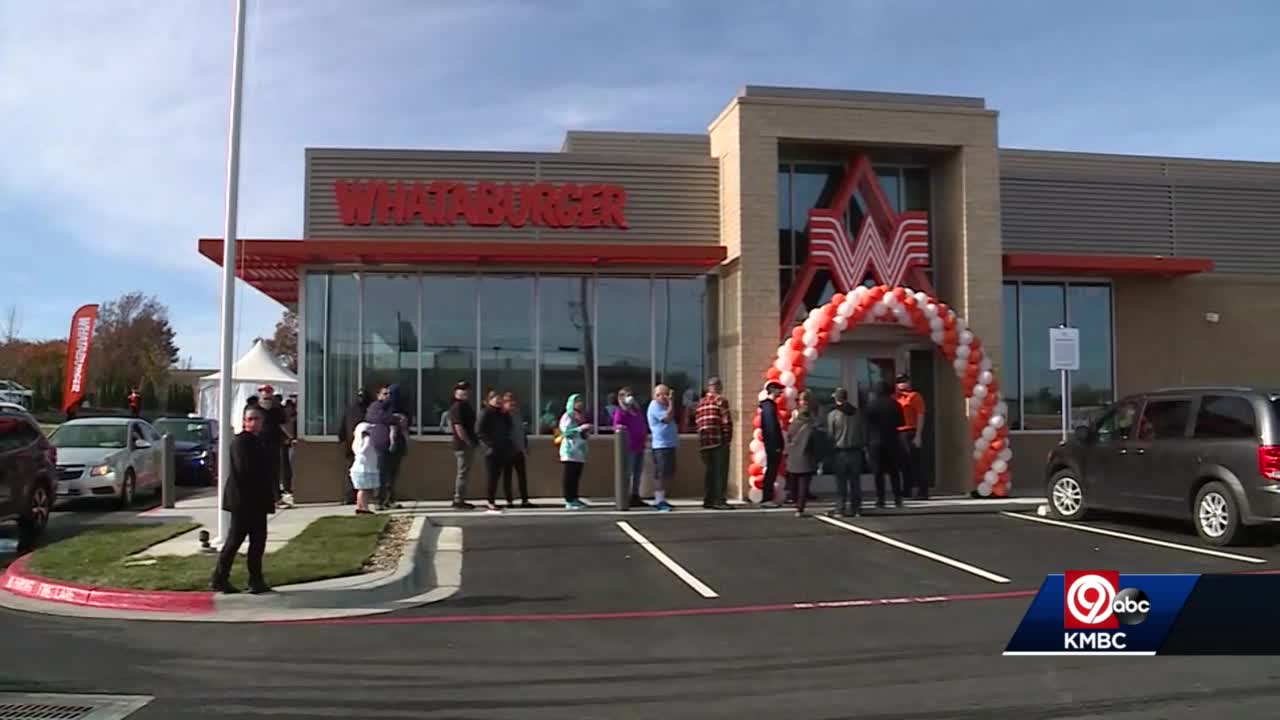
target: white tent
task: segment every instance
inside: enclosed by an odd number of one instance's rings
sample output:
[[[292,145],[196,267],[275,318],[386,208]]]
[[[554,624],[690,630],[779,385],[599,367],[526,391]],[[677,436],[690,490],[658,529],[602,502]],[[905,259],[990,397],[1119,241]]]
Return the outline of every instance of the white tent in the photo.
[[[232,407],[236,409],[231,419],[232,425],[236,432],[240,430],[242,415],[237,409],[243,408],[249,397],[257,394],[258,386],[271,385],[277,394],[287,396],[298,391],[298,380],[296,375],[281,364],[264,345],[261,341],[257,341],[249,351],[236,362],[233,368],[233,396]],[[204,417],[220,420],[219,411],[219,388],[221,376],[219,371],[200,379],[199,384],[197,411]]]

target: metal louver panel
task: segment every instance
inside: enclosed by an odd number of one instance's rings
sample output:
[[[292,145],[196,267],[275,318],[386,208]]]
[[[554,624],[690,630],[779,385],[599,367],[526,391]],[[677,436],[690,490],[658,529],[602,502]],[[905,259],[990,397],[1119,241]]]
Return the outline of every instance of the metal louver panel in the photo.
[[[1280,186],[1271,189],[1177,186],[1174,195],[1176,237],[1178,254],[1213,258],[1217,272],[1254,274],[1263,273],[1280,273]]]
[[[1050,179],[1001,178],[1001,208],[1003,247],[1005,252],[1172,255],[1175,249],[1172,234],[1172,207],[1169,188],[1158,185]]]

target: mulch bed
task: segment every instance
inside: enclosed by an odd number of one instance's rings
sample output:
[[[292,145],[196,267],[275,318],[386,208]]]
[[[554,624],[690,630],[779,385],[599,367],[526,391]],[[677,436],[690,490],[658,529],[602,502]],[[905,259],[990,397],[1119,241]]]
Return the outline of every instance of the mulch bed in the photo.
[[[413,522],[413,518],[404,516],[392,516],[380,536],[376,547],[364,565],[363,572],[393,570],[397,567],[404,550],[409,540],[409,535]]]

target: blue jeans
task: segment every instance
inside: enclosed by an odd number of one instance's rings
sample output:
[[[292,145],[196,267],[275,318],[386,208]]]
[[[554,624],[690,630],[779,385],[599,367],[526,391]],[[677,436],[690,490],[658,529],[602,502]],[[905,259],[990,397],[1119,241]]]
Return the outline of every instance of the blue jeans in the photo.
[[[628,477],[630,481],[630,491],[632,497],[639,497],[644,464],[644,451],[641,450],[637,452],[627,451],[624,460],[624,476]]]

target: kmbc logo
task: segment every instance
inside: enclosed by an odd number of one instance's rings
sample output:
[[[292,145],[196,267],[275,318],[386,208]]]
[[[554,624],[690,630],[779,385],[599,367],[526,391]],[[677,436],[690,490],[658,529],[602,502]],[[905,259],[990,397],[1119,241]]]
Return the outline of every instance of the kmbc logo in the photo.
[[[1151,609],[1151,604],[1146,594],[1138,588],[1119,588],[1119,571],[1067,571],[1064,578],[1064,627],[1069,630],[1115,630],[1123,624],[1129,626],[1140,624],[1146,619]]]

